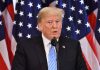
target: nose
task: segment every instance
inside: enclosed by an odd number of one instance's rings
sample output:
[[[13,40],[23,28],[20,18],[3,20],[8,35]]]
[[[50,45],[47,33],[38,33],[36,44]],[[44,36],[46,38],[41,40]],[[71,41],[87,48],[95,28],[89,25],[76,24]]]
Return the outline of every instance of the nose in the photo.
[[[53,28],[57,28],[57,22],[54,22],[53,24]]]

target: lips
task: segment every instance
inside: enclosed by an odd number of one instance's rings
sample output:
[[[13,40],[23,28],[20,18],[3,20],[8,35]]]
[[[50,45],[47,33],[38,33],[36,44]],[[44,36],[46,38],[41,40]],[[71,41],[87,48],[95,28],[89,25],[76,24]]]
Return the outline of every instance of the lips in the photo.
[[[53,31],[52,33],[53,35],[57,35],[58,33],[58,31]]]
[[[57,33],[59,31],[53,31],[53,33]]]

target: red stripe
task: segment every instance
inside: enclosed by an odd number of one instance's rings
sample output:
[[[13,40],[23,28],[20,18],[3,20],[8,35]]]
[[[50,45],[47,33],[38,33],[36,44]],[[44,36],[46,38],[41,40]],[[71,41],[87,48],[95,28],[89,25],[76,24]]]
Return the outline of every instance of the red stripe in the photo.
[[[86,37],[94,53],[97,58],[97,55],[96,46],[95,46],[92,33],[89,33]]]
[[[7,30],[5,27],[6,31],[5,29],[6,36],[6,38],[5,36],[7,46],[9,57],[9,58],[11,65],[14,57],[14,56],[11,49],[11,41],[8,35]]]
[[[86,63],[86,65],[88,70],[92,70],[91,69],[84,55],[85,54],[82,54],[84,59]]]
[[[96,15],[92,12],[88,17],[88,21],[89,21],[92,28],[94,31],[96,24]]]
[[[13,21],[14,19],[14,11],[13,4],[9,4],[7,7],[7,9],[12,19]]]
[[[11,49],[11,41],[8,35],[8,34],[6,26],[5,21],[7,21],[6,19],[4,22],[3,20],[5,27],[5,36],[7,47],[9,57],[10,63],[11,65],[14,57],[14,56]],[[8,12],[10,15],[13,22],[14,19],[14,13],[13,4],[9,4],[7,7]]]
[[[8,54],[10,62],[11,65],[14,57],[14,56],[11,49],[11,41],[8,35],[7,29],[6,26],[4,19],[3,20],[5,31],[5,38],[7,46]]]
[[[8,70],[8,69],[3,59],[1,53],[0,55],[0,70]]]

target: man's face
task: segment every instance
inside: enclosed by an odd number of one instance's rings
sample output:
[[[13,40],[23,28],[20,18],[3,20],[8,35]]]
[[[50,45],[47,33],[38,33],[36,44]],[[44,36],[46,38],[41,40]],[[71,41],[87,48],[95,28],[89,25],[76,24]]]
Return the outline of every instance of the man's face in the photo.
[[[62,26],[62,19],[55,15],[50,15],[52,16],[47,16],[43,18],[39,24],[40,29],[44,36],[50,40],[55,37],[58,38],[60,37]]]

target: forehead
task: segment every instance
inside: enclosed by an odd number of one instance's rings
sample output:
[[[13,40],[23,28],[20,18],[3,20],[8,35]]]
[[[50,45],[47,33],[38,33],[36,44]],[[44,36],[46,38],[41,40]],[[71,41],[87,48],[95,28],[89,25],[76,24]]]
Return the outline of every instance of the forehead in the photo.
[[[40,20],[45,22],[48,21],[46,22],[51,21],[60,21],[62,19],[56,16],[58,15],[49,15],[51,16],[46,16]]]
[[[45,20],[47,19],[50,20],[48,19],[57,20],[59,19],[60,21],[62,18],[60,15],[56,14],[46,14],[40,18],[42,19],[40,20],[45,19]]]
[[[60,16],[56,14],[48,14],[46,15],[45,15],[41,18],[60,18]]]

